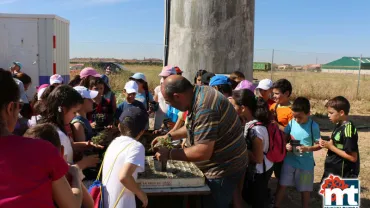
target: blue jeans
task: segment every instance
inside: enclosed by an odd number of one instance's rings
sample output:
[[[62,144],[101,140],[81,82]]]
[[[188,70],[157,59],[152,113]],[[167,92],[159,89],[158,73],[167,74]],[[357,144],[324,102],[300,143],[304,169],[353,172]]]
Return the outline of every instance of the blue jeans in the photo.
[[[228,208],[233,198],[233,194],[237,186],[240,182],[244,173],[244,171],[242,171],[237,173],[223,178],[213,179],[206,179],[206,182],[209,187],[211,191],[211,194],[206,196],[202,197],[202,207],[205,208]]]

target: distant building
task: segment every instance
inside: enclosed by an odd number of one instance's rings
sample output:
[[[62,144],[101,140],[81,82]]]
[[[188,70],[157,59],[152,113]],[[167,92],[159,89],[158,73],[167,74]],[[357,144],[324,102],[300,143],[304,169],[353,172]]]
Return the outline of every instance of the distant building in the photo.
[[[278,65],[278,69],[281,70],[285,70],[292,69],[293,68],[291,64],[281,64],[283,65]]]
[[[350,73],[357,74],[360,66],[361,64],[361,74],[370,74],[370,58],[368,57],[361,57],[363,58],[357,57],[343,57],[341,58],[336,60],[328,63],[321,66],[322,72],[335,73]]]
[[[305,71],[320,72],[321,70],[321,64],[309,64],[304,66],[303,65],[303,70]]]

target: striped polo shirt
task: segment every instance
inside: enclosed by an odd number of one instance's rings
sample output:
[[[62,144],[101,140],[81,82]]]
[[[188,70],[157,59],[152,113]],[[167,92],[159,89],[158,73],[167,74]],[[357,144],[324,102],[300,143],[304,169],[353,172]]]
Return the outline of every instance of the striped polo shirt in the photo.
[[[189,111],[187,118],[188,122],[186,126],[188,130],[188,136],[194,145],[205,143],[211,141],[215,141],[214,152],[209,160],[195,163],[199,169],[204,173],[206,177],[211,179],[218,178],[222,178],[245,170],[248,162],[246,143],[243,136],[242,126],[238,116],[232,105],[224,95],[209,86],[195,86],[194,90],[194,94],[191,111]]]

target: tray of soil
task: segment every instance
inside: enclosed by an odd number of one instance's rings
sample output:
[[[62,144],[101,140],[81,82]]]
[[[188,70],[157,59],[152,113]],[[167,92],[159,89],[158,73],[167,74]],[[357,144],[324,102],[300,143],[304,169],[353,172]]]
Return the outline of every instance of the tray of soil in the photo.
[[[120,135],[119,129],[115,128],[111,128],[113,129],[106,129],[102,131],[92,138],[91,141],[95,144],[96,144],[100,145],[104,147],[103,149],[97,148],[93,148],[85,151],[82,153],[86,156],[98,154],[101,161],[103,160],[104,156],[104,154],[110,144],[113,140],[114,139]],[[85,179],[83,180],[95,180],[96,178],[101,165],[101,163],[98,163],[96,167],[90,168],[83,170],[84,176],[85,174]]]
[[[102,145],[100,146],[108,147],[109,145],[115,138],[120,136],[120,132],[119,132],[118,128],[113,128],[109,129],[105,129],[97,134],[97,135],[92,138],[91,141],[95,144]]]
[[[153,146],[151,147],[151,151],[155,152],[157,148],[165,147],[170,150],[174,148],[174,146],[171,140],[169,139],[171,138],[165,137],[161,137],[163,138],[158,138],[157,143]]]
[[[205,185],[205,178],[202,172],[196,167],[194,163],[179,161],[170,160],[166,162],[167,166],[166,171],[162,171],[158,170],[155,166],[155,161],[152,156],[147,156],[145,160],[145,170],[143,173],[139,173],[138,178],[138,182],[142,188],[172,188],[197,187],[201,187]]]

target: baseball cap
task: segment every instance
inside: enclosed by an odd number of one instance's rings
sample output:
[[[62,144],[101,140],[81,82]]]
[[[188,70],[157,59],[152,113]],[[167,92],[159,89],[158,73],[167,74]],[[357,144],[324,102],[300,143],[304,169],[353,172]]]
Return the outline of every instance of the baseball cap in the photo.
[[[163,67],[163,68],[160,74],[159,75],[159,76],[164,77],[168,77],[168,76],[177,74],[175,67],[170,66],[167,66]]]
[[[201,80],[202,84],[208,85],[210,83],[210,79],[215,76],[215,74],[210,72],[207,72],[201,76]]]
[[[50,86],[49,84],[43,84],[41,85],[37,87],[36,88],[38,92],[40,89],[46,88]]]
[[[174,67],[177,74],[182,73],[184,72],[177,66],[176,66]]]
[[[77,86],[73,88],[85,99],[93,99],[97,97],[98,93],[98,91],[90,90],[85,87],[81,86]]]
[[[87,78],[85,77],[91,76],[95,77],[100,78],[101,76],[95,69],[91,67],[87,67],[87,68],[82,69],[80,73],[80,77],[83,78]]]
[[[226,84],[231,84],[228,77],[224,75],[217,75],[213,76],[210,80],[209,86],[210,84],[210,86],[214,86]]]
[[[50,85],[57,84],[62,84],[64,80],[62,76],[58,74],[55,74],[51,76],[50,79]]]
[[[19,66],[20,69],[22,69],[22,67],[23,67],[21,63],[16,61],[17,62],[13,62],[13,64]]]
[[[131,79],[140,80],[140,79],[146,82],[147,82],[145,75],[142,73],[136,73],[130,77]]]
[[[138,91],[138,86],[136,82],[131,80],[132,81],[128,81],[125,85],[124,89],[127,91],[125,92],[129,94],[133,93],[137,93]]]
[[[253,83],[247,80],[244,80],[242,81],[238,84],[234,90],[238,90],[247,89],[253,92],[254,92],[255,88],[256,88],[253,84]]]
[[[264,90],[268,90],[272,87],[273,83],[270,79],[264,79],[260,81],[259,82],[259,83],[257,87],[256,88]]]
[[[144,110],[138,107],[129,107],[123,111],[119,118],[120,123],[128,127],[132,132],[135,135],[139,134],[139,133],[145,129],[147,125],[149,120],[149,116],[147,112]]]
[[[43,94],[47,88],[41,88],[43,89],[38,90],[37,95],[38,101],[40,101]]]
[[[47,87],[51,86],[48,84],[44,84],[40,86],[37,88],[37,97],[40,102],[42,96],[44,92],[47,88]]]

